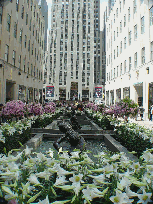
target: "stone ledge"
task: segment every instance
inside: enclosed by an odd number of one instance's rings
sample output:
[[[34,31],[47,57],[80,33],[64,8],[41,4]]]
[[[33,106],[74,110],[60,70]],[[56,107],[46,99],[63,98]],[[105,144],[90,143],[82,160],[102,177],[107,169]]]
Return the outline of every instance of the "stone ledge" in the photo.
[[[105,144],[109,147],[111,151],[118,152],[124,152],[129,159],[132,160],[138,161],[138,158],[132,154],[130,154],[128,150],[117,141],[112,137],[108,134],[104,134],[104,140]]]

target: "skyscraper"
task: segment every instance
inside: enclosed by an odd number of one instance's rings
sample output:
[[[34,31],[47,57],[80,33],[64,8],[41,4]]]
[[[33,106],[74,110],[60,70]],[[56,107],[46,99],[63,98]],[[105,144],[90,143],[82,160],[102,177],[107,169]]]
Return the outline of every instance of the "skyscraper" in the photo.
[[[45,29],[44,44],[44,51],[47,51],[47,36],[48,22],[48,6],[46,0],[35,0],[37,1],[39,6],[41,7],[41,11],[42,15],[44,18],[45,24],[45,28],[43,29]]]
[[[50,73],[49,77],[48,84],[53,84],[55,91],[54,99],[68,100],[72,99],[85,100],[93,101],[94,93],[94,86],[100,83],[99,77],[100,69],[100,27],[99,18],[100,4],[99,0],[94,1],[88,0],[54,0],[52,3],[52,19],[50,37]]]

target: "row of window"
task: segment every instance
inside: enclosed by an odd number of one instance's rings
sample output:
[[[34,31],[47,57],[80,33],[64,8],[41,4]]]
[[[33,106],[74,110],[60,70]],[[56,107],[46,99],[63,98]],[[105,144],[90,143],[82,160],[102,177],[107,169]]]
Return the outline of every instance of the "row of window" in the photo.
[[[128,71],[130,71],[132,67],[132,59],[133,58],[129,57],[129,70],[127,67],[127,62],[125,59],[124,64],[124,68],[123,70],[123,65],[121,62],[120,67],[120,76]],[[141,64],[144,64],[145,62],[145,47],[143,47],[141,51]],[[137,51],[134,55],[134,68],[136,68],[138,64],[138,55]],[[119,76],[119,66],[117,66],[117,71],[114,67],[114,78]],[[150,56],[152,61],[153,59],[153,41],[151,44],[151,51]],[[113,75],[111,74],[110,76],[110,72],[108,73],[107,74],[107,81],[111,79],[112,81]],[[112,73],[112,69],[111,72]]]
[[[116,57],[119,57],[119,48],[118,45],[116,51],[114,48],[114,59],[116,59]],[[151,42],[150,45],[150,50],[151,54],[150,55],[150,59],[153,60],[152,51],[153,53],[153,42]],[[112,61],[112,54],[108,56],[110,57],[107,58],[107,67],[109,63],[110,64]],[[122,40],[120,43],[120,55],[122,52]],[[124,49],[126,49],[126,36],[124,39]],[[143,51],[143,49],[145,48],[142,48],[142,57],[144,52]],[[146,62],[144,61],[141,62],[142,64]]]
[[[11,15],[8,14],[7,19],[7,29],[10,33],[11,19]],[[43,31],[43,34],[45,32],[44,27],[43,25],[42,27],[42,21],[40,24],[40,17],[39,20],[39,30],[41,30],[41,36]],[[2,22],[3,8],[1,4],[0,3],[0,24],[2,24]],[[22,6],[21,13],[21,17],[23,20],[24,16],[24,6]],[[28,25],[28,13],[26,13],[26,25]],[[29,26],[29,30],[31,31],[31,27],[32,17],[30,20]],[[38,21],[38,12],[37,14],[37,23]],[[33,30],[33,37],[34,35],[34,29]],[[32,26],[34,27],[34,25]],[[37,30],[36,31],[37,33]]]
[[[149,11],[150,21],[150,25],[153,25],[153,7],[151,7]],[[144,25],[144,17],[142,17],[141,20],[141,33],[143,33],[144,27],[143,29]],[[131,18],[130,10],[130,6],[128,9],[128,22],[130,22]],[[109,28],[107,28],[107,37],[108,35],[108,31],[109,33],[112,28],[112,19],[111,21],[111,26],[109,23]],[[126,13],[124,16],[124,27],[126,27],[127,22],[126,17]],[[120,34],[122,31],[122,20],[120,23]],[[117,7],[116,13],[116,17],[118,17],[118,9]],[[115,22],[115,13],[114,15],[114,24]],[[134,5],[136,5],[136,2],[134,1],[135,2]],[[137,6],[133,7],[136,8],[136,7]],[[136,10],[137,9],[133,10],[136,11]]]
[[[33,70],[33,64],[31,64],[31,73],[30,72],[29,65],[29,61],[27,64],[27,73],[29,74],[32,74],[30,75],[38,78],[38,70],[37,68],[37,73],[36,75],[35,65]],[[6,45],[5,52],[5,59],[8,63],[9,59],[9,47],[10,46]],[[14,67],[16,64],[16,51],[13,50],[12,57]],[[23,60],[23,71],[26,72],[26,56]],[[18,61],[19,65],[19,69],[21,69],[21,55],[19,55]],[[40,75],[40,70],[39,73],[39,79],[43,80],[42,79],[42,71],[41,74],[41,78]]]

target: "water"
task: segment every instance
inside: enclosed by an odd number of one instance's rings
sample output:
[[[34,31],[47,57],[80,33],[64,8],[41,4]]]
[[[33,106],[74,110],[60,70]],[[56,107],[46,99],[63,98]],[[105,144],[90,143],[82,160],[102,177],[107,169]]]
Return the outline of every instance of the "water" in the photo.
[[[102,141],[104,140],[86,140],[86,144],[87,150],[91,151],[91,153],[88,153],[88,156],[95,162],[97,162],[97,158],[96,158],[92,155],[98,155],[99,152],[106,151],[108,150],[104,142]],[[42,152],[40,153],[46,154],[46,151],[50,151],[49,150],[50,147],[53,151],[54,149],[54,158],[57,159],[58,152],[55,149],[53,145],[53,140],[44,139],[40,145],[36,150],[36,152]],[[68,151],[70,147],[70,144],[67,142],[63,142],[59,145],[62,146],[63,151]]]

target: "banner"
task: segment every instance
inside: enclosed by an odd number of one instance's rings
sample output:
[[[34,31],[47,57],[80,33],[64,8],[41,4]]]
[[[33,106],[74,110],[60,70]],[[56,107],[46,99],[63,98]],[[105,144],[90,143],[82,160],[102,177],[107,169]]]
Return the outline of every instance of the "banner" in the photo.
[[[95,87],[95,98],[102,98],[102,87]]]
[[[54,86],[47,86],[46,89],[46,97],[54,97]]]

